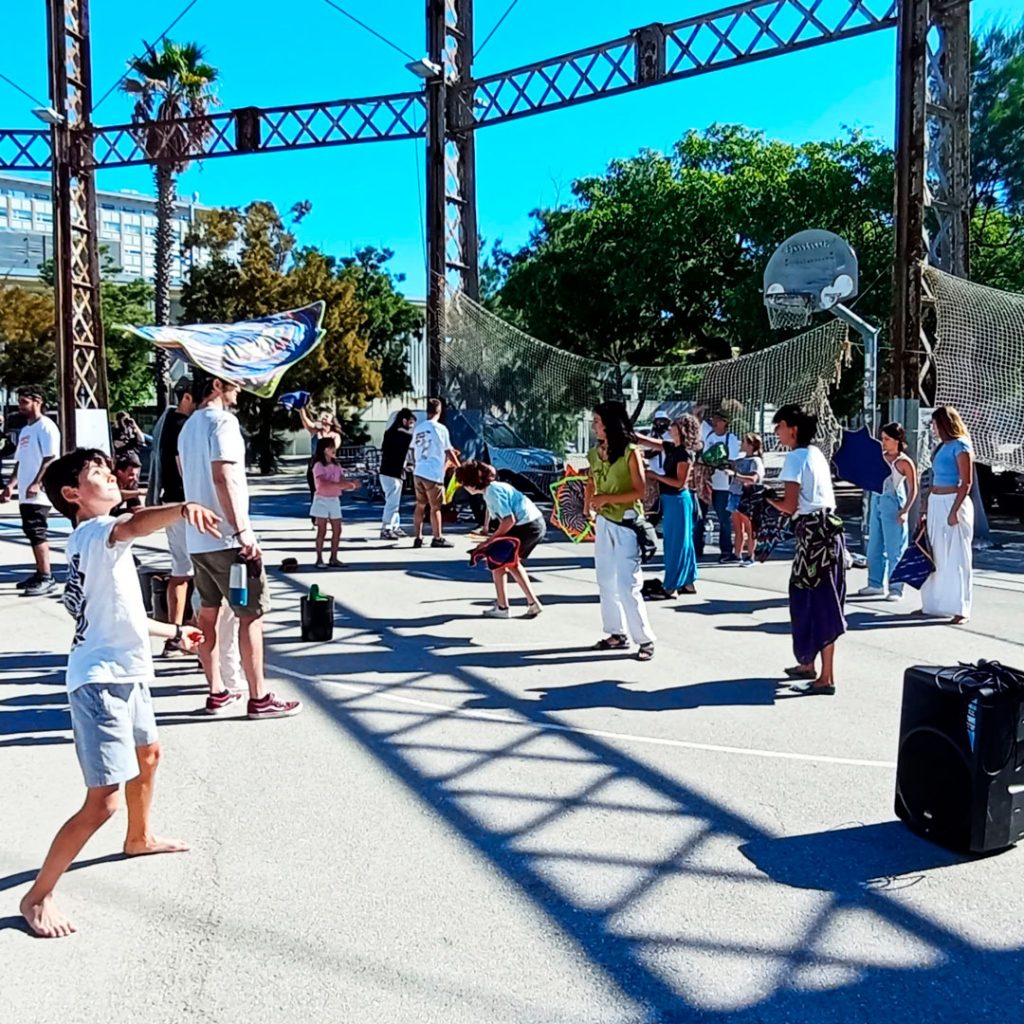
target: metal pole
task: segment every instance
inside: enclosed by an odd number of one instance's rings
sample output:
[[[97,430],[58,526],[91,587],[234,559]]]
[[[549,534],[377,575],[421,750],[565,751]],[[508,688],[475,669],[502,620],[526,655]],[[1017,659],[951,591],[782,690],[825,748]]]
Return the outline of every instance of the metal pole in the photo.
[[[101,317],[94,174],[90,166],[92,98],[88,0],[47,0],[50,88],[51,103],[58,116],[52,132],[53,162],[55,317],[60,423],[64,450],[75,448],[78,437],[78,411],[91,410],[103,413],[90,426],[91,444],[102,443],[104,434],[109,451],[109,430],[106,425],[107,395],[106,365]]]
[[[445,0],[427,0],[427,55],[430,61],[443,69],[440,74],[426,83],[427,120],[426,194],[427,282],[426,334],[427,344],[427,390],[429,396],[438,396],[441,383],[441,346],[443,342],[446,262],[445,227],[445,167],[444,154],[446,129],[444,52],[445,30]]]
[[[924,213],[925,207],[925,155],[927,51],[927,36],[929,24],[929,0],[900,0],[898,24],[895,211],[896,243],[894,282],[892,394],[896,398],[917,396],[922,328],[923,261],[926,253]]]

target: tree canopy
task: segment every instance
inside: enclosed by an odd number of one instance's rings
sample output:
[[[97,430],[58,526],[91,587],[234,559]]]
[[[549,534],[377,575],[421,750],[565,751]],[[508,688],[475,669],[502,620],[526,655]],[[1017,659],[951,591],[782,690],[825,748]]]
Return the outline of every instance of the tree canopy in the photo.
[[[362,431],[352,414],[374,398],[404,392],[408,384],[405,366],[407,335],[420,326],[420,314],[395,288],[396,281],[385,267],[392,253],[367,247],[351,258],[340,260],[313,247],[299,247],[274,205],[259,200],[241,209],[222,209],[200,213],[191,243],[206,250],[210,259],[191,268],[182,295],[184,322],[228,322],[260,316],[322,300],[326,302],[324,343],[314,354],[288,370],[278,391],[309,390],[317,403],[330,403],[346,423],[348,440],[359,440]],[[246,426],[254,434],[261,466],[267,472],[273,465],[278,447],[274,434],[288,426],[288,414],[273,401],[245,397],[240,410]],[[308,213],[297,203],[292,215]]]

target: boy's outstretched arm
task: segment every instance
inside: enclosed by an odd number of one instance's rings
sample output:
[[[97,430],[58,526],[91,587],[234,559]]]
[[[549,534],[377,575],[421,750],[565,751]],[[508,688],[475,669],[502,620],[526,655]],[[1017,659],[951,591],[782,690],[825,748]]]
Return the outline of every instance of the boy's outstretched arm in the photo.
[[[151,534],[165,528],[183,518],[202,533],[207,533],[217,537],[222,536],[217,528],[220,518],[214,512],[195,502],[186,502],[141,508],[128,519],[115,523],[111,531],[111,540],[115,542],[126,542]]]

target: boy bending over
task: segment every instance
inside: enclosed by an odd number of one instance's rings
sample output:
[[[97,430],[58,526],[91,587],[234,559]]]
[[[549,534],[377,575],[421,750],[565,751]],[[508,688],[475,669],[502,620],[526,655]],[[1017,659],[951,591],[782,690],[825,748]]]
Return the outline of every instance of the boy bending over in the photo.
[[[76,526],[66,548],[68,570],[63,602],[77,622],[65,673],[75,746],[87,789],[84,804],[59,830],[34,883],[19,907],[31,930],[41,937],[63,937],[77,929],[53,902],[54,887],[91,837],[117,811],[119,785],[126,782],[127,834],[123,849],[126,856],[187,851],[184,842],[156,838],[149,829],[154,777],[160,752],[148,683],[155,677],[148,636],[178,639],[188,652],[202,643],[202,633],[147,619],[131,551],[132,540],[166,528],[183,517],[200,531],[217,534],[218,516],[195,502],[151,507],[115,519],[109,513],[122,499],[109,457],[97,449],[79,449],[51,463],[42,482],[51,503]]]

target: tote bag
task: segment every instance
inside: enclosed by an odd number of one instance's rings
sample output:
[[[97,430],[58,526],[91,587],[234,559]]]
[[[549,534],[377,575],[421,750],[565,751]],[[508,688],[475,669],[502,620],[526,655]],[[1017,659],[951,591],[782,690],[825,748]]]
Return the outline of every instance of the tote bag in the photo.
[[[914,541],[905,551],[891,575],[890,583],[904,583],[919,591],[935,568],[934,561],[927,536],[926,530],[922,527]]]

